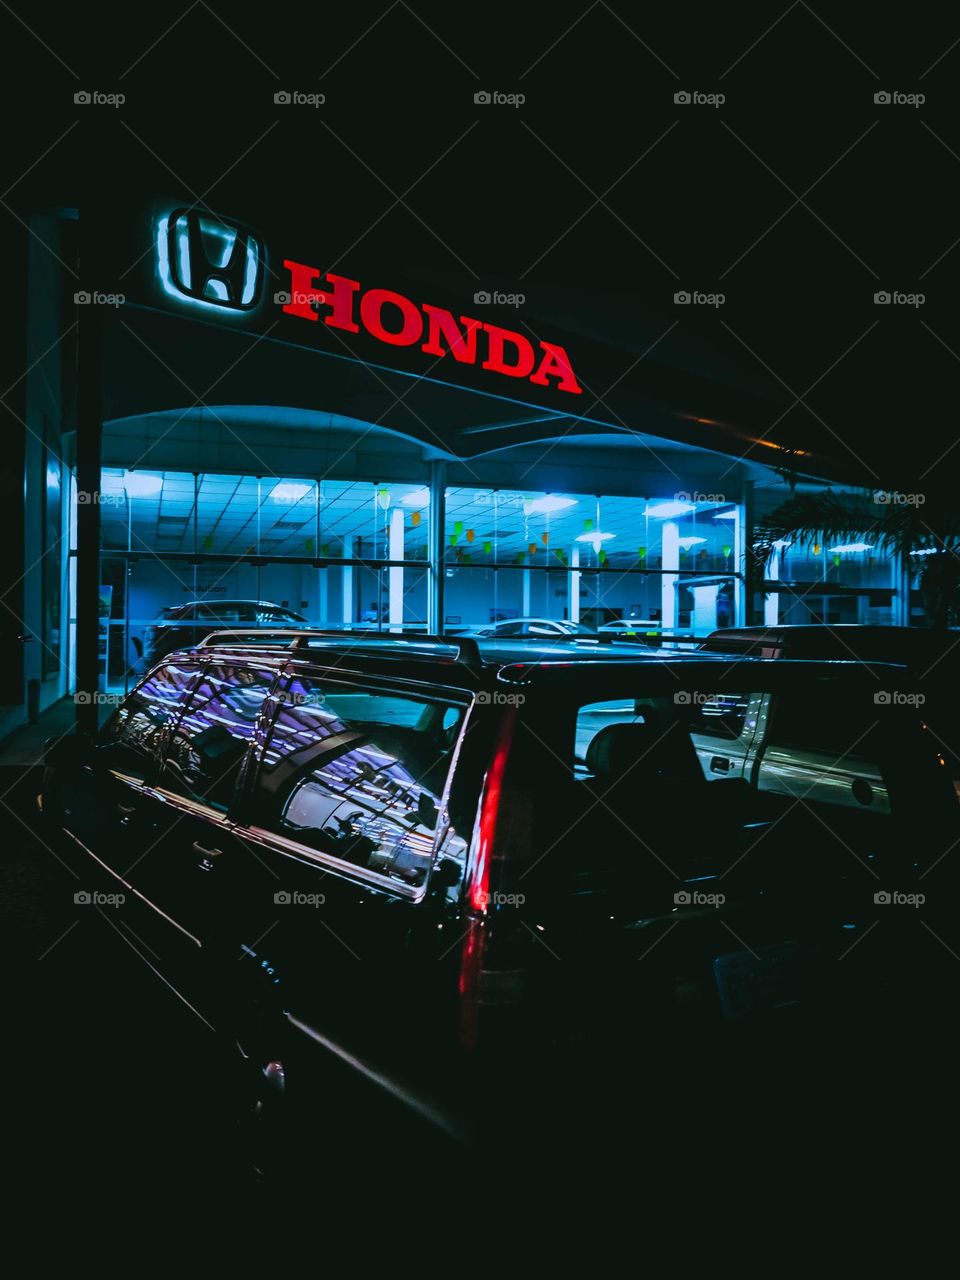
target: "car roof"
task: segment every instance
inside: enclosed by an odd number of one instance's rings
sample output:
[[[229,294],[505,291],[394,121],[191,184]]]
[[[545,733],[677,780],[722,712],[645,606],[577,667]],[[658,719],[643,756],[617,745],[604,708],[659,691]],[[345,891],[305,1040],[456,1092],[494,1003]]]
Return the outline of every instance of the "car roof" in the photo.
[[[294,670],[313,671],[336,669],[338,675],[373,674],[467,690],[506,684],[572,690],[607,684],[630,671],[643,672],[645,685],[661,683],[676,690],[695,686],[698,675],[708,684],[744,685],[748,669],[759,687],[770,688],[815,675],[835,675],[876,684],[889,664],[873,663],[868,671],[860,662],[828,659],[781,660],[616,641],[606,643],[579,638],[526,641],[512,639],[451,637],[415,637],[380,639],[359,633],[338,636],[306,632],[298,642],[259,639],[254,632],[213,632],[202,645],[181,649],[167,656],[166,661],[208,657],[217,662],[257,661],[278,667],[291,663]],[[231,635],[250,637],[241,643],[231,642]]]

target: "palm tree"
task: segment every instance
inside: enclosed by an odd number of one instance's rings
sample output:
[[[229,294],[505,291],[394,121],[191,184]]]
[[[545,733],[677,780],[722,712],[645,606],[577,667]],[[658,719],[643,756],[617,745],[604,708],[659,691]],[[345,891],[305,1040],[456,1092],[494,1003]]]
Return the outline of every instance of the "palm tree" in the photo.
[[[927,502],[922,495],[904,495],[883,491],[868,493],[838,493],[829,489],[817,492],[795,494],[757,523],[753,547],[754,580],[758,582],[779,541],[801,545],[812,543],[851,542],[868,536],[878,551],[899,556],[918,573],[921,599],[928,625],[942,630],[960,622],[960,508],[935,501]]]

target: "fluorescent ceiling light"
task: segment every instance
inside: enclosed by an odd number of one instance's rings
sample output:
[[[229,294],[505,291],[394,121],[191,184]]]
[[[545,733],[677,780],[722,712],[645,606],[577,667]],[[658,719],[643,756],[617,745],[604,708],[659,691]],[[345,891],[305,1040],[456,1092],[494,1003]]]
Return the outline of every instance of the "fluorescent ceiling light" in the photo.
[[[157,496],[163,489],[163,474],[144,472],[135,472],[125,471],[123,477],[122,484],[129,498]]]
[[[842,553],[854,553],[867,551],[873,549],[871,544],[862,543],[856,543],[839,545],[829,549],[831,554]]]
[[[287,504],[295,504],[312,492],[313,486],[309,483],[283,481],[274,486],[270,494],[273,500]]]
[[[609,532],[592,531],[579,534],[575,540],[578,542],[584,542],[593,544],[595,548],[602,542],[613,538],[617,535]]]
[[[645,506],[644,515],[662,519],[670,519],[691,512],[695,510],[695,504],[686,502],[674,501],[667,501]]]
[[[577,504],[577,499],[552,495],[546,495],[540,498],[524,501],[524,509],[526,514],[549,513],[569,508]]]
[[[428,488],[424,487],[412,491],[404,496],[401,500],[403,505],[414,507],[428,507],[430,500],[430,493]]]

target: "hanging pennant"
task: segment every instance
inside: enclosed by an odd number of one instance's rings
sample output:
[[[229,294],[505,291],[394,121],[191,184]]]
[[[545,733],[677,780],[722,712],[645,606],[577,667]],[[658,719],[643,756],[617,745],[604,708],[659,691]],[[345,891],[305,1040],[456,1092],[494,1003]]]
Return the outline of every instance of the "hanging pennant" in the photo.
[[[600,564],[603,565],[607,562],[607,554],[605,550],[601,549],[598,554],[598,559]]]
[[[466,531],[466,536],[467,542],[472,544],[476,538],[475,530],[471,528]]]
[[[640,546],[638,549],[638,559],[642,561],[646,558],[647,552],[646,546]]]
[[[455,533],[451,533],[449,536],[449,542],[451,547],[456,547],[458,540],[458,535]]]
[[[536,543],[532,542],[528,544],[528,553],[532,558],[535,554],[537,549]]]
[[[814,556],[820,556],[822,548],[820,542],[814,542],[811,549]]]
[[[594,526],[594,522],[592,518],[588,517],[584,521],[584,531],[588,532],[592,531]]]
[[[418,511],[414,511],[411,516],[411,523],[414,528],[419,527],[421,520],[421,513]]]
[[[542,533],[541,538],[544,546],[549,546],[549,531],[546,530]]]
[[[378,489],[377,498],[378,503],[383,510],[387,510],[389,508],[391,501],[391,497],[390,490],[385,487]]]
[[[464,531],[463,521],[459,520],[454,523],[454,532],[458,537],[462,535]]]
[[[491,554],[492,549],[492,545],[491,541],[487,540],[483,542],[483,549],[484,553],[488,555]]]
[[[722,552],[725,558],[729,557],[731,553],[731,547],[728,545],[724,545],[722,548]]]

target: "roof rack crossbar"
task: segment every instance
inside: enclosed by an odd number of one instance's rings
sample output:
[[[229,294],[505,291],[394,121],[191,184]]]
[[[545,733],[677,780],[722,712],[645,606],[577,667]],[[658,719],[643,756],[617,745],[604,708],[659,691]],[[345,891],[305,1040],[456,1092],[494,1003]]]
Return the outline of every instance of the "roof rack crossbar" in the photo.
[[[275,648],[284,647],[295,653],[307,650],[311,640],[318,639],[331,642],[323,647],[353,649],[361,649],[386,656],[431,658],[437,656],[426,650],[440,646],[454,650],[454,661],[474,671],[481,670],[482,662],[478,643],[471,637],[438,635],[415,632],[390,632],[356,633],[325,629],[279,629],[254,628],[250,629],[225,629],[211,632],[198,643],[197,648],[229,647],[237,643],[252,647]],[[390,652],[391,643],[397,646]]]

